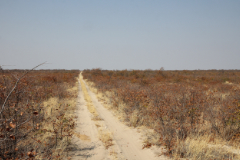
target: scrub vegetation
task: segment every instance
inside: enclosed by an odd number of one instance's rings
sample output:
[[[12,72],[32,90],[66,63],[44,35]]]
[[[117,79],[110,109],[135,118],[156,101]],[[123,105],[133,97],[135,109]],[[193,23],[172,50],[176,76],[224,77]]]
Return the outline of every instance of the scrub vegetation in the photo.
[[[67,159],[67,147],[71,140],[75,124],[74,115],[78,90],[78,85],[77,78],[80,72],[76,70],[29,70],[11,70],[9,71],[1,69],[0,76],[0,155],[0,159],[6,160],[9,159]]]
[[[94,88],[98,94],[98,98],[102,100],[104,105],[114,110],[121,119],[130,126],[137,127],[144,127],[153,131],[144,142],[143,149],[151,147],[152,145],[165,146],[165,154],[176,159],[180,158],[201,159],[240,159],[239,151],[240,141],[240,71],[236,70],[198,70],[190,71],[186,70],[180,71],[148,70],[126,70],[116,71],[96,69],[91,70],[84,70],[82,74],[84,78],[90,86]]]

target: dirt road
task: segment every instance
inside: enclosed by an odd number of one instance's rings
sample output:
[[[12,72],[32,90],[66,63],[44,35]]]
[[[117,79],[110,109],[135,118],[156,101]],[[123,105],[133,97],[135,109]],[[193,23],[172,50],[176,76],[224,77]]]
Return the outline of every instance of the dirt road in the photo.
[[[72,153],[71,152],[72,159],[80,160],[82,159],[93,160],[118,159],[127,160],[148,160],[167,159],[164,157],[160,157],[155,153],[153,149],[142,149],[143,144],[141,139],[141,135],[136,129],[126,126],[117,119],[110,111],[103,107],[101,103],[97,99],[94,93],[89,90],[87,86],[86,86],[88,93],[91,98],[93,104],[99,115],[102,120],[100,121],[93,121],[91,113],[88,111],[84,97],[81,84],[79,90],[78,100],[78,104],[76,113],[78,117],[77,123],[77,127],[76,132],[73,139],[71,147]],[[112,145],[110,147],[106,148],[103,143],[99,139],[99,130],[103,129],[110,131],[112,136]],[[82,76],[79,77],[82,78]]]

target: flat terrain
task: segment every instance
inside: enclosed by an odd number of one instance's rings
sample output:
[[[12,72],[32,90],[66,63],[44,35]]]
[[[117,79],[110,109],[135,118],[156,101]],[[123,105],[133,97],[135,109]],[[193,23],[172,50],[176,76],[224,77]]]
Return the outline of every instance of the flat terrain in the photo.
[[[95,160],[106,159],[143,160],[152,159],[150,160],[159,159],[166,159],[156,154],[160,154],[153,151],[153,149],[142,149],[143,145],[140,133],[135,129],[129,127],[120,122],[110,111],[103,107],[96,97],[94,93],[87,88],[88,93],[92,100],[92,102],[99,115],[102,120],[100,121],[96,121],[92,120],[92,115],[88,110],[84,99],[84,95],[82,90],[82,86],[80,86],[79,91],[77,109],[76,113],[78,117],[77,123],[76,132],[73,139],[71,147],[72,153],[71,152],[72,159],[80,160],[81,159]],[[104,129],[111,133],[112,137],[112,144],[109,148],[105,148],[103,143],[99,139],[99,130],[104,130]]]

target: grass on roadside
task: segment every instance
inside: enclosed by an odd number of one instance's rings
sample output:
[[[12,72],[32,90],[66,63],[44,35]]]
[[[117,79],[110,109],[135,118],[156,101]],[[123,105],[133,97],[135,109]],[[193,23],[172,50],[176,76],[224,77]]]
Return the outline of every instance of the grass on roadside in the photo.
[[[64,159],[68,156],[66,150],[71,140],[71,138],[74,132],[75,120],[74,118],[76,118],[74,112],[76,109],[76,96],[72,96],[74,97],[68,98],[60,99],[56,97],[51,98],[46,101],[43,102],[44,119],[45,119],[40,125],[38,130],[32,134],[34,134],[33,138],[39,142],[36,148],[44,147],[47,148],[46,146],[54,146],[55,144],[55,147],[51,147],[52,149],[52,153],[51,157],[54,157],[60,159]],[[78,91],[78,83],[76,82],[75,86],[72,88],[67,87],[67,91],[72,95],[77,95]],[[44,152],[42,153],[38,153],[36,157],[38,159],[43,159],[50,158],[44,155],[48,155]],[[46,152],[48,152],[47,149]]]
[[[188,138],[184,141],[179,141],[177,142],[178,144],[173,155],[176,159],[180,157],[182,153],[184,153],[184,157],[195,159],[205,160],[206,159],[214,159],[218,160],[227,159],[235,160],[240,159],[240,151],[234,147],[228,145],[228,142],[225,141],[220,138],[213,136],[205,135],[201,135],[203,136],[186,137]]]

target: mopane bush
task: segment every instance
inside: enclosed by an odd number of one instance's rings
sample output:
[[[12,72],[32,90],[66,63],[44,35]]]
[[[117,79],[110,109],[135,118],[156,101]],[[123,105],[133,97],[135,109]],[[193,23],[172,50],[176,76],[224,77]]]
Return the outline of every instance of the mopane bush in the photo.
[[[125,120],[129,122],[132,115],[136,110],[140,121],[134,121],[134,126],[139,125],[145,125],[153,129],[160,134],[159,143],[166,146],[169,154],[173,153],[179,141],[184,141],[188,136],[210,134],[216,135],[227,141],[236,141],[240,139],[240,103],[239,80],[240,72],[235,70],[223,71],[212,70],[206,71],[197,70],[193,71],[179,71],[149,70],[142,71],[138,70],[109,71],[107,70],[94,69],[92,70],[83,70],[83,77],[89,81],[93,82],[98,91],[103,92],[110,91],[112,94],[110,98],[113,106],[117,109],[122,102],[127,106],[124,108],[125,116]]]
[[[44,131],[41,130],[41,125],[45,120],[45,111],[43,107],[43,102],[52,97],[67,98],[71,96],[66,90],[65,83],[67,83],[68,87],[72,87],[75,85],[76,81],[75,77],[77,77],[80,71],[40,71],[32,71],[24,76],[21,76],[28,72],[27,70],[13,70],[7,71],[1,69],[0,76],[0,145],[0,159],[24,159],[33,158],[39,153],[45,151],[50,154],[51,154],[53,146],[48,145],[43,143],[35,138],[37,134],[44,134]],[[45,146],[45,150],[38,148],[34,148],[39,145]],[[60,112],[57,118],[61,118],[62,114]]]

